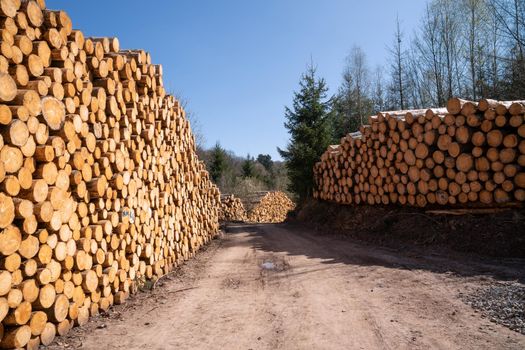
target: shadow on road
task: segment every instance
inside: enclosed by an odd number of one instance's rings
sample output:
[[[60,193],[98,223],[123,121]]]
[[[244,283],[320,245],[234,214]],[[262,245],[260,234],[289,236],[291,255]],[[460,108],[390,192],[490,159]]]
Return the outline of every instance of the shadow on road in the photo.
[[[253,246],[257,250],[269,253],[284,253],[291,256],[301,255],[313,259],[321,259],[323,265],[342,264],[362,266],[379,266],[387,268],[413,270],[424,270],[442,274],[450,274],[466,277],[492,278],[501,281],[509,281],[514,280],[525,284],[525,259],[500,259],[442,249],[437,250],[430,247],[410,246],[406,244],[398,248],[382,247],[363,243],[350,238],[344,238],[332,234],[314,232],[307,227],[287,224],[229,224],[226,231],[228,235],[243,234],[249,234],[249,239],[246,244]]]

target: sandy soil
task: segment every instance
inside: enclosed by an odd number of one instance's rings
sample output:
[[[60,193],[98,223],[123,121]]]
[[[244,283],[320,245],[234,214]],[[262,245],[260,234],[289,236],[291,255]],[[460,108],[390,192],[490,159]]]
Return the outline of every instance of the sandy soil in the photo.
[[[304,228],[282,225],[231,225],[222,239],[215,241],[194,259],[160,281],[152,292],[140,293],[124,305],[113,308],[110,313],[95,318],[82,329],[75,329],[68,336],[58,339],[52,349],[305,349],[525,349],[525,336],[488,321],[461,300],[462,296],[481,286],[497,281],[525,282],[523,260],[500,261],[477,258],[470,255],[444,254],[418,248],[378,248],[330,235],[317,235]]]

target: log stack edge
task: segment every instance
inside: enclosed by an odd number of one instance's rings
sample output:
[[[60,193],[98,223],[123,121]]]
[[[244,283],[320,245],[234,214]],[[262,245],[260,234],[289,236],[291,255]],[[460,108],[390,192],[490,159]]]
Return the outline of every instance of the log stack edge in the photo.
[[[73,326],[85,324],[89,317],[124,301],[145,280],[161,276],[186,259],[218,233],[219,190],[211,182],[203,164],[197,157],[190,125],[179,102],[164,91],[161,66],[152,64],[150,55],[142,50],[120,50],[118,38],[90,38],[74,28],[66,12],[47,9],[43,0],[0,0],[0,28],[2,38],[0,48],[0,348],[37,348],[51,343],[56,335],[65,335]]]
[[[525,101],[499,101],[483,99],[477,102],[453,98],[448,101],[447,108],[405,111],[384,112],[369,118],[369,125],[362,126],[359,132],[349,134],[337,145],[330,146],[314,167],[315,188],[314,198],[345,204],[387,205],[392,204],[420,207],[434,206],[495,207],[521,205],[525,199]]]

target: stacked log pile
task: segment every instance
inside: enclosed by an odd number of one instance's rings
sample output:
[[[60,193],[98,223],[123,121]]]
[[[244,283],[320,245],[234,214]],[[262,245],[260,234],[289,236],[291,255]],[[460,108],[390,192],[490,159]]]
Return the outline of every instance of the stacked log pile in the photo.
[[[120,50],[117,38],[87,38],[81,31],[73,29],[71,20],[65,12],[45,9],[44,0],[0,0],[0,27],[2,38],[0,48],[0,348],[37,348],[50,343],[56,335],[65,335],[74,325],[83,325],[92,316],[114,304],[122,303],[141,281],[163,275],[213,237],[218,231],[219,190],[210,182],[204,166],[197,158],[189,123],[178,101],[165,93],[161,66],[151,64],[150,55],[141,50]]]
[[[240,198],[236,197],[232,193],[232,195],[221,196],[221,208],[219,216],[219,221],[228,221],[230,222],[237,221],[241,222],[246,220],[246,211],[242,202]]]
[[[255,201],[252,201],[247,214],[247,221],[257,223],[278,223],[282,222],[286,219],[288,212],[294,209],[295,205],[291,199],[284,193],[279,191],[267,192],[259,199]]]
[[[369,118],[369,125],[361,127],[359,132],[350,134],[343,138],[340,144],[328,148],[314,168],[316,187],[314,193],[315,198],[345,204],[396,204],[422,207],[434,205],[439,206],[499,206],[522,203],[525,198],[525,101],[504,102],[491,100],[473,102],[453,98],[448,101],[447,108],[409,111],[385,112]]]

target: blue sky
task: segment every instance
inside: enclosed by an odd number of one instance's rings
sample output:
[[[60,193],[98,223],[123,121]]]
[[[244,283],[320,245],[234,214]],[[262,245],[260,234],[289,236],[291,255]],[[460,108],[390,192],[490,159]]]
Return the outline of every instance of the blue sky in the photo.
[[[370,67],[386,63],[397,14],[407,36],[418,26],[426,1],[422,0],[224,0],[154,0],[146,1],[130,0],[80,1],[46,0],[48,8],[65,10],[72,18],[74,27],[83,31],[86,36],[117,36],[123,49],[141,48],[151,52],[154,63],[163,64],[165,86],[169,91],[181,94],[189,101],[189,108],[198,116],[208,148],[219,141],[222,146],[240,155],[267,153],[278,159],[276,147],[285,147],[288,139],[284,125],[284,106],[290,106],[301,75],[312,57],[318,69],[318,73],[326,79],[332,93],[336,91],[340,81],[345,58],[353,45],[360,45],[366,53]]]

